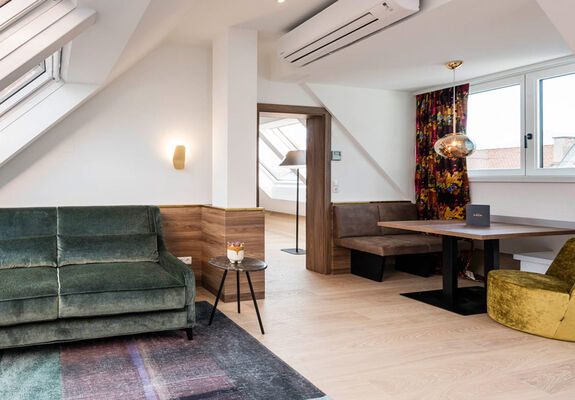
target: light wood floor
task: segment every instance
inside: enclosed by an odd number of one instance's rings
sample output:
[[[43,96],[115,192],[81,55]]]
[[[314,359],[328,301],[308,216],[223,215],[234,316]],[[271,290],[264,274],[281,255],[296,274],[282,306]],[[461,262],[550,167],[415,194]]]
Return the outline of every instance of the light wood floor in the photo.
[[[242,314],[237,315],[235,303],[222,304],[221,310],[304,376],[335,400],[396,399],[575,399],[575,344],[545,339],[512,330],[496,323],[484,315],[463,317],[399,296],[403,292],[441,288],[441,277],[423,278],[403,273],[388,272],[380,284],[351,275],[323,276],[305,270],[305,258],[280,252],[280,247],[293,247],[293,220],[279,215],[269,215],[266,220],[268,269],[266,286],[266,299],[260,302],[266,335],[260,334],[253,306],[250,302],[242,301]],[[213,301],[214,297],[200,287],[197,299]]]

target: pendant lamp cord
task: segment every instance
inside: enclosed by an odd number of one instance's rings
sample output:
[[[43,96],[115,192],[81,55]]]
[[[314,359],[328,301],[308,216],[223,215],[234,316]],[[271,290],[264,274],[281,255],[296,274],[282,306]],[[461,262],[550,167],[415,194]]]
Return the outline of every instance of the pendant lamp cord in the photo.
[[[456,74],[455,69],[456,68],[452,69],[453,77],[453,134],[456,134],[456,89],[455,80]]]

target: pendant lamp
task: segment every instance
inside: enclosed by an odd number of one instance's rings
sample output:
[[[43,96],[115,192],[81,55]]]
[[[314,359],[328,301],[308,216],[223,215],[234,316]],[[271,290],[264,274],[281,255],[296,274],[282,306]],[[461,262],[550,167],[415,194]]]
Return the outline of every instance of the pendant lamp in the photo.
[[[441,156],[445,158],[452,159],[464,158],[472,154],[475,150],[475,144],[469,137],[462,132],[457,132],[456,94],[455,79],[455,70],[464,63],[462,61],[458,60],[446,63],[447,68],[453,71],[453,113],[452,117],[453,123],[453,132],[437,140],[434,146],[434,150]]]

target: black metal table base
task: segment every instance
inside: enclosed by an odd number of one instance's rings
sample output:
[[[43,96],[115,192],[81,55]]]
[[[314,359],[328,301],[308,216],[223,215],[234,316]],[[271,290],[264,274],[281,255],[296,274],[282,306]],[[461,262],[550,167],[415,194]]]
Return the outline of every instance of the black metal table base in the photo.
[[[405,293],[401,295],[433,306],[465,316],[486,313],[485,290],[483,286],[473,286],[475,287],[458,288],[454,297],[450,298],[445,296],[443,290],[439,290]]]
[[[248,271],[244,271],[246,274],[252,298],[256,312],[260,328],[262,334],[265,334],[260,314],[252,284],[250,276]],[[212,324],[216,309],[219,302],[227,274],[228,270],[224,270],[224,273],[220,285],[216,299],[211,313],[208,325]],[[240,313],[240,271],[236,271],[237,273],[236,279],[237,291],[237,303],[238,313]]]

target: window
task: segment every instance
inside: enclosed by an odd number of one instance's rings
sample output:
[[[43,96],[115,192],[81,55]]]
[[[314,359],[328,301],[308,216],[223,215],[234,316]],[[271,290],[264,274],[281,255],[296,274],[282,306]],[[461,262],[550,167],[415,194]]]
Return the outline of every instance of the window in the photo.
[[[485,83],[471,85],[468,106],[468,120],[467,133],[477,146],[476,152],[468,158],[468,167],[471,178],[482,178],[516,176],[522,176],[527,179],[548,179],[554,177],[560,180],[566,177],[575,177],[575,124],[571,123],[575,102],[575,63],[557,67],[544,69],[514,77]]]
[[[48,0],[0,0],[0,31],[4,30],[29,13]]]
[[[51,82],[60,80],[60,66],[61,50],[60,50],[34,67],[15,81],[10,85],[0,91],[0,118],[26,99],[33,94]]]
[[[260,122],[259,150],[259,158],[260,168],[277,182],[292,183],[296,183],[296,174],[290,169],[279,166],[288,151],[295,150],[306,150],[307,131],[306,126],[300,121],[296,119],[271,119]],[[305,167],[300,170],[300,178],[305,184]]]
[[[476,151],[468,159],[468,169],[473,170],[522,170],[521,133],[522,129],[521,118],[521,84],[514,84],[509,86],[495,88],[471,93],[468,100],[468,113],[467,132],[469,136],[476,144]]]
[[[556,77],[546,78],[539,81],[540,109],[540,116],[539,127],[540,141],[538,159],[538,168],[575,168],[575,127],[573,123],[573,113],[575,109],[575,100],[572,96],[575,92],[575,73]]]

